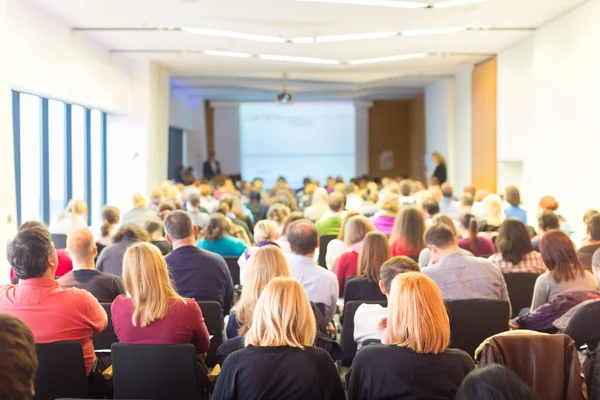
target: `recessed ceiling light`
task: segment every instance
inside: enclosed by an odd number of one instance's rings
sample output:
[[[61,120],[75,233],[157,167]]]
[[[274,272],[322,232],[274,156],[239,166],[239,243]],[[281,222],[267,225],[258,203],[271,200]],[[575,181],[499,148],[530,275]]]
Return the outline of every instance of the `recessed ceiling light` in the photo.
[[[220,51],[212,50],[208,50],[203,53],[207,55],[220,56],[239,58],[251,58],[252,56],[253,55],[246,53],[234,52]]]
[[[299,0],[297,1],[314,2],[320,2],[340,4],[362,5],[367,6],[387,7],[398,8],[417,9],[421,8],[425,8],[429,6],[427,3],[417,2],[400,1],[390,0]]]
[[[317,36],[313,38],[306,37],[294,39],[290,40],[294,43],[311,43],[315,42],[319,43],[330,42],[351,41],[353,40],[376,39],[387,38],[397,36],[399,35],[399,32],[393,32],[375,32],[369,33],[347,34],[339,35]]]
[[[284,43],[288,41],[285,38],[273,36],[269,36],[227,31],[208,29],[188,27],[182,27],[181,30],[185,32],[194,34],[211,36],[242,39],[249,40],[266,42],[277,43]]]
[[[449,0],[447,1],[440,2],[432,5],[432,8],[444,8],[455,7],[459,6],[473,4],[475,3],[486,2],[490,0]]]
[[[408,30],[400,32],[404,36],[432,35],[439,34],[445,34],[463,32],[468,29],[465,27],[445,27],[443,28],[432,28],[426,29]]]
[[[277,61],[286,61],[291,62],[310,63],[319,64],[338,65],[342,63],[337,60],[326,59],[305,57],[294,56],[276,55],[270,55],[262,54],[257,56],[259,59]]]
[[[413,54],[409,54],[392,56],[367,59],[356,60],[348,62],[349,65],[358,65],[367,64],[388,62],[405,60],[421,58],[427,57],[429,55],[426,53],[417,53]]]

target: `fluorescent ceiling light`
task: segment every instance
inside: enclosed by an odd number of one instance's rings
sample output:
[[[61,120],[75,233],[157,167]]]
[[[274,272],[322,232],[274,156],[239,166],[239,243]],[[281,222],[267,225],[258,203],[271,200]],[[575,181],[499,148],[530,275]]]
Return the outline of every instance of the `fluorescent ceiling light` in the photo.
[[[285,38],[273,36],[268,36],[235,32],[224,31],[208,29],[186,27],[182,27],[181,30],[188,33],[211,36],[242,39],[249,40],[266,42],[277,43],[284,43],[288,41]]]
[[[393,56],[375,58],[367,59],[356,60],[348,62],[349,65],[358,65],[367,64],[388,62],[405,60],[421,58],[427,57],[429,55],[426,53],[418,53],[414,54],[409,54]]]
[[[299,44],[303,44],[314,43],[316,38],[314,37],[301,37],[297,38],[291,39],[291,42],[294,43]]]
[[[208,50],[203,53],[207,55],[220,56],[239,58],[251,58],[252,56],[251,54],[245,53],[236,52],[218,51],[212,50]]]
[[[314,2],[320,2],[340,4],[362,5],[367,6],[387,7],[396,8],[403,8],[414,9],[425,8],[429,6],[427,3],[415,2],[402,1],[388,0],[299,0],[297,1]]]
[[[284,61],[293,62],[308,63],[323,64],[334,65],[338,65],[342,63],[336,60],[316,58],[302,57],[295,56],[275,55],[266,55],[262,54],[257,56],[259,59],[277,61]]]
[[[467,30],[467,27],[443,27],[445,28],[440,28],[422,29],[402,31],[401,34],[404,36],[433,35],[438,34],[445,34],[463,32]]]
[[[444,8],[455,7],[465,5],[489,1],[490,0],[447,0],[449,1],[445,1],[438,3],[436,3],[431,6],[434,8]]]
[[[318,36],[311,38],[307,37],[292,39],[292,43],[311,43],[315,42],[319,43],[330,42],[336,42],[357,40],[372,39],[377,39],[393,37],[399,35],[399,32],[374,32],[370,33],[346,34],[340,35]]]

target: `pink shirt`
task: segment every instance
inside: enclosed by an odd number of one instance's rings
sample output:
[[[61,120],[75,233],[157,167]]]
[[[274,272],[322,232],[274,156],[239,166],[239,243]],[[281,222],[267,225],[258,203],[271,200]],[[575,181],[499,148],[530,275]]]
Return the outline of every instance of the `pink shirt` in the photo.
[[[24,321],[32,330],[35,342],[41,344],[62,341],[78,341],[82,346],[87,375],[91,371],[96,359],[92,342],[92,333],[99,333],[104,330],[107,324],[107,317],[106,313],[98,301],[87,291],[75,288],[60,288],[58,282],[52,279],[42,278],[32,278],[34,279],[21,280],[18,285],[12,285],[0,286],[0,313],[6,313],[17,317]]]

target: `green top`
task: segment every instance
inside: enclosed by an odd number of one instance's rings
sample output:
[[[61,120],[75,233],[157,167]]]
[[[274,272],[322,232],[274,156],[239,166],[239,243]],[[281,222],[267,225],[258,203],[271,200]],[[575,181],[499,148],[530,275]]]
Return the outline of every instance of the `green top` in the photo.
[[[329,218],[322,220],[317,221],[315,225],[319,236],[335,235],[336,237],[340,233],[342,221],[342,218],[339,216],[334,216]]]

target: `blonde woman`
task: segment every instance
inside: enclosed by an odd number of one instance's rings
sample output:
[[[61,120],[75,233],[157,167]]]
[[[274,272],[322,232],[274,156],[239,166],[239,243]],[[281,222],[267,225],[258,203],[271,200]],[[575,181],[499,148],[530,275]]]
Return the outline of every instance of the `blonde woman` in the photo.
[[[428,400],[433,399],[453,399],[462,381],[468,373],[474,369],[473,361],[469,355],[461,350],[448,349],[450,341],[450,323],[440,291],[432,279],[418,272],[408,272],[396,276],[392,283],[388,306],[388,314],[380,323],[382,344],[365,346],[358,352],[346,377],[349,399],[395,399],[404,398]]]
[[[304,399],[341,400],[345,399],[345,393],[334,362],[327,352],[313,346],[316,334],[315,319],[307,296],[301,284],[294,279],[281,277],[272,279],[263,291],[254,308],[251,326],[245,336],[245,348],[229,355],[224,363],[212,397],[214,400],[229,399]]]
[[[278,231],[281,234],[288,218],[290,217],[291,211],[289,207],[285,205],[278,203],[274,203],[276,204],[271,205],[268,210],[266,215],[267,219],[276,223]]]
[[[60,214],[55,222],[49,226],[49,231],[53,234],[62,234],[67,235],[76,229],[80,228],[87,227],[87,219],[88,209],[85,201],[75,199],[70,201],[64,211]]]
[[[499,195],[495,194],[491,194],[486,196],[483,200],[483,209],[484,217],[486,222],[480,225],[480,231],[485,232],[498,232],[500,226],[505,218],[503,208],[502,201]]]
[[[198,354],[206,353],[210,344],[209,336],[201,310],[195,300],[183,298],[177,294],[170,281],[167,265],[158,248],[149,243],[137,243],[127,249],[123,262],[123,276],[125,288],[131,297],[121,295],[116,298],[111,307],[113,326],[119,342],[130,344],[181,344],[190,343],[194,345]]]
[[[248,247],[238,259],[238,264],[240,268],[240,275],[241,279],[240,282],[242,286],[245,284],[244,273],[245,266],[249,258],[260,248],[264,246],[271,246],[280,247],[276,242],[279,236],[279,235],[276,223],[269,220],[260,220],[254,228],[254,232],[255,246]]]
[[[391,191],[385,190],[382,195],[379,203],[380,211],[375,214],[370,220],[373,223],[377,230],[388,236],[392,234],[395,218],[400,208],[400,200],[398,194]]]
[[[307,207],[304,211],[306,218],[311,221],[314,222],[318,220],[329,210],[328,199],[328,194],[327,189],[323,188],[317,188],[312,195],[311,206]]]
[[[345,229],[349,220],[353,217],[360,215],[358,212],[348,211],[342,220],[340,231],[336,239],[333,240],[328,243],[326,254],[326,265],[329,270],[335,272],[338,259],[341,255],[349,250],[351,244],[346,241],[345,236]]]

